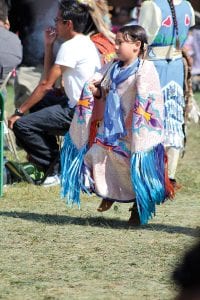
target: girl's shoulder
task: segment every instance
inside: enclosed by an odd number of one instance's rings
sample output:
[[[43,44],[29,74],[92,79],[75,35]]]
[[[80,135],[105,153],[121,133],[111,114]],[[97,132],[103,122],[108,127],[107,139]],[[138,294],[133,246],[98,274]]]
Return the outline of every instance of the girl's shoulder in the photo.
[[[153,68],[154,70],[155,66],[154,68],[154,63],[151,61],[143,59],[140,60],[139,72],[143,72],[145,68],[146,69],[152,69]]]
[[[147,80],[148,82],[149,78],[153,79],[151,78],[157,78],[158,76],[158,75],[157,71],[153,62],[148,60],[141,60],[138,72],[138,77],[142,80]]]

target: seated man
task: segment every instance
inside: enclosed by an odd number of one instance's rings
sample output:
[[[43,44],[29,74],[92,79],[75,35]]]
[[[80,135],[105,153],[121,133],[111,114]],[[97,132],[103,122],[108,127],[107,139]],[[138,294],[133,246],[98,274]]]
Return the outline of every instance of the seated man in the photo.
[[[7,12],[7,7],[5,3],[1,1],[0,14],[0,85],[9,73],[10,72],[21,62],[22,58],[22,46],[20,41],[16,34],[13,33],[8,30],[9,27],[7,27],[8,23]]]
[[[69,130],[70,123],[73,116],[75,106],[80,96],[83,85],[101,66],[100,58],[97,50],[90,38],[83,35],[87,22],[89,16],[88,7],[73,0],[62,0],[59,4],[57,15],[55,19],[56,30],[54,32],[50,30],[46,32],[46,43],[48,44],[47,53],[48,61],[50,56],[48,52],[51,48],[57,36],[64,40],[59,50],[54,64],[48,73],[45,80],[39,84],[31,95],[15,112],[9,119],[9,126],[14,132],[17,139],[20,144],[28,154],[30,160],[38,165],[46,172],[50,166],[59,156],[59,148],[56,139],[56,134],[65,133]],[[59,97],[58,103],[44,108],[40,110],[24,116],[23,115],[43,98],[48,93],[49,98],[54,97],[53,86],[58,78],[62,76],[64,84],[64,89],[67,96],[63,96]],[[58,183],[58,165],[55,164],[51,176],[46,179],[44,185],[52,185]]]

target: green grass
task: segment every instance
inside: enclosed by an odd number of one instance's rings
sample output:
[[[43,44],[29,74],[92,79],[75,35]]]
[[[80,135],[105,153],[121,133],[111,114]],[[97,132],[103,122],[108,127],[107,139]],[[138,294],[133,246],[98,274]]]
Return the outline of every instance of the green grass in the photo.
[[[12,84],[9,84],[7,87],[7,98],[5,103],[5,107],[8,114],[9,115],[11,115],[14,111],[14,103],[13,88]]]
[[[59,187],[45,188],[21,183],[5,188],[4,196],[0,201],[0,271],[1,275],[0,294],[0,299],[41,299],[45,300],[64,299],[112,300],[117,299],[158,300],[173,299],[175,294],[175,288],[171,278],[171,274],[176,264],[181,259],[182,255],[196,240],[199,235],[200,198],[199,193],[200,172],[199,147],[200,130],[199,125],[190,124],[188,131],[188,140],[185,156],[180,161],[177,177],[183,187],[173,201],[169,201],[157,208],[157,215],[148,225],[136,229],[127,227],[127,219],[129,218],[128,205],[115,205],[107,212],[102,214],[95,211],[99,201],[97,197],[93,196],[82,195],[82,206],[80,210],[75,207],[71,209],[59,198]]]

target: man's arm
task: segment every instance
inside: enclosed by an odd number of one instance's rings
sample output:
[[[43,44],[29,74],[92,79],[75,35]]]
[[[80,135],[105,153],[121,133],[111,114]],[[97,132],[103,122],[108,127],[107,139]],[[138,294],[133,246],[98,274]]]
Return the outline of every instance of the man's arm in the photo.
[[[44,59],[44,67],[43,76],[42,76],[45,81],[48,77],[50,71],[52,67],[54,61],[53,50],[54,45],[56,38],[56,33],[54,28],[50,27],[46,29],[44,35],[44,44],[45,48]]]
[[[19,111],[23,114],[27,112],[30,108],[40,101],[47,93],[48,91],[52,89],[53,86],[56,81],[62,74],[62,70],[60,65],[55,64],[51,69],[51,70],[47,79],[39,84],[35,89],[29,98],[19,107]],[[18,118],[19,120],[19,115],[15,115],[15,114],[9,118],[8,123],[9,128],[12,129],[13,127],[13,125]]]

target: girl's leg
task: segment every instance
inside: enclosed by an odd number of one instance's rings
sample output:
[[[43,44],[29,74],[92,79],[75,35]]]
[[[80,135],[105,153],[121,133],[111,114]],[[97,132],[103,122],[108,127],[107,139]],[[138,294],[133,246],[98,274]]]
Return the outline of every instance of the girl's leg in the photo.
[[[136,202],[134,200],[133,206],[128,210],[131,211],[131,214],[129,219],[128,222],[130,226],[139,226],[140,224],[140,220],[138,211]]]
[[[106,211],[110,209],[114,202],[115,201],[110,200],[105,198],[104,200],[103,198],[98,208],[97,207],[97,211],[102,212]]]

